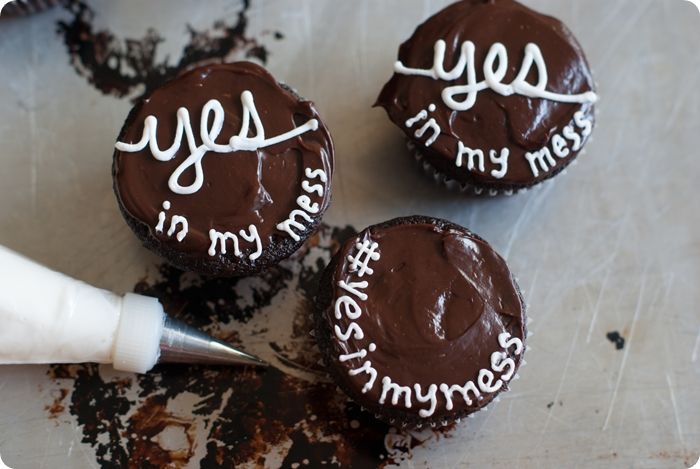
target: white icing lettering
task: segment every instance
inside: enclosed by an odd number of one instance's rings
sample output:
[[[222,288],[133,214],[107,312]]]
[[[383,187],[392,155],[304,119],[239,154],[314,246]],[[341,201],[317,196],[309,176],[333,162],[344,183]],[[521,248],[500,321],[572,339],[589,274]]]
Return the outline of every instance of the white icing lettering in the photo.
[[[592,123],[581,110],[574,114],[574,120],[562,129],[561,134],[554,134],[551,139],[551,151],[547,146],[535,152],[526,152],[524,156],[529,163],[532,174],[537,178],[541,172],[548,172],[556,165],[556,161],[553,157],[552,154],[559,158],[565,158],[570,155],[570,150],[567,146],[567,139],[572,142],[572,150],[577,151],[581,149],[586,137],[592,132]],[[574,131],[574,124],[581,129],[582,137]]]
[[[314,219],[308,214],[316,214],[320,212],[321,208],[319,203],[313,202],[308,195],[302,194],[296,198],[297,205],[301,208],[292,210],[288,218],[276,225],[277,229],[286,233],[295,241],[301,241],[300,233],[306,230],[308,227],[299,221],[301,217],[308,223],[312,223]],[[316,194],[322,197],[326,190],[322,184],[315,184],[311,185],[306,179],[301,184],[302,189],[309,194]],[[318,179],[325,184],[328,179],[327,175],[324,170],[317,169],[305,168],[305,176],[311,180]]]
[[[580,136],[576,133],[572,125],[568,125],[563,129],[562,133],[565,138],[573,142],[573,151],[578,151],[582,146],[582,140]]]
[[[474,159],[478,157],[478,170],[481,172],[485,172],[484,161],[484,154],[482,150],[478,149],[472,150],[471,148],[467,147],[460,141],[458,143],[458,151],[456,161],[456,166],[460,168],[463,164],[463,158],[465,154],[468,156],[467,164],[467,168],[469,171],[473,171],[475,167]]]
[[[425,390],[420,383],[412,383],[405,385],[393,381],[389,375],[381,377],[367,358],[369,354],[377,350],[376,344],[370,343],[364,347],[358,347],[353,351],[343,347],[344,353],[337,355],[340,363],[365,360],[360,368],[355,368],[348,371],[350,377],[365,373],[369,378],[362,388],[363,394],[372,389],[376,379],[381,379],[382,388],[378,403],[384,405],[389,401],[393,407],[403,403],[404,407],[411,408],[413,394],[419,404],[418,415],[422,418],[427,418],[435,414],[438,403],[438,389],[444,397],[446,410],[453,410],[455,406],[454,395],[459,394],[467,406],[473,405],[475,400],[482,400],[484,394],[500,391],[511,378],[515,379],[516,361],[508,356],[509,349],[513,349],[516,355],[523,351],[523,342],[506,332],[498,334],[498,344],[505,350],[493,352],[490,357],[490,369],[480,369],[475,379],[468,381],[463,385],[427,384]],[[361,301],[366,301],[369,297],[363,290],[369,286],[369,280],[353,281],[352,276],[338,281],[337,285],[348,294],[337,297],[334,304],[334,315],[336,320],[350,320],[345,331],[338,324],[334,325],[335,334],[339,341],[347,343],[351,338],[357,341],[365,339],[365,335],[362,329],[356,322],[362,315]],[[373,274],[373,270],[369,267],[370,262],[379,260],[379,244],[372,241],[370,235],[364,235],[363,242],[355,242],[355,252],[349,253],[347,259],[349,270],[359,277]],[[499,378],[493,373],[500,373]]]
[[[498,337],[498,341],[500,346],[507,351],[509,348],[514,346],[515,348],[514,354],[519,356],[522,351],[523,347],[523,343],[519,338],[515,337],[511,337],[511,334],[507,332],[501,332]]]
[[[164,211],[160,211],[158,218],[158,223],[155,228],[155,232],[162,233],[164,229],[164,224],[166,219],[166,215],[165,212],[171,208],[171,203],[167,200],[163,202],[162,206],[164,210]]]
[[[508,168],[508,159],[510,152],[507,148],[503,148],[499,157],[496,150],[490,150],[489,154],[489,158],[491,163],[499,165],[501,167],[498,170],[494,169],[490,172],[492,176],[497,179],[502,179],[506,175]]]
[[[429,77],[435,80],[453,81],[466,73],[466,84],[446,87],[442,92],[442,99],[447,106],[456,111],[466,111],[474,106],[479,92],[489,89],[503,96],[519,95],[531,98],[538,98],[567,103],[593,103],[597,101],[597,95],[592,91],[569,95],[556,93],[546,90],[548,79],[547,68],[540,48],[534,43],[526,44],[525,54],[518,73],[514,80],[509,84],[502,83],[508,68],[508,55],[504,45],[500,43],[494,43],[489,50],[483,65],[484,80],[477,83],[475,60],[475,44],[469,40],[462,43],[459,59],[453,69],[449,71],[444,70],[445,63],[446,41],[438,40],[434,46],[433,66],[429,69],[409,68],[399,61],[394,64],[394,71],[399,74]],[[538,78],[536,85],[527,82],[527,77],[534,63]],[[455,98],[461,95],[467,95],[461,101]],[[495,62],[498,62],[498,68],[494,69]]]
[[[568,149],[566,140],[560,134],[555,134],[552,138],[552,146],[553,152],[557,157],[561,158],[565,158],[570,154],[570,150]]]
[[[491,369],[496,372],[502,372],[502,375],[499,377],[504,381],[509,381],[513,374],[515,370],[515,362],[510,358],[508,358],[506,353],[497,351],[492,353],[491,358]],[[508,368],[507,372],[503,371]]]
[[[264,126],[257,111],[252,92],[244,91],[240,97],[243,108],[243,114],[240,132],[230,138],[228,144],[223,145],[215,143],[223,127],[225,112],[221,102],[215,99],[210,100],[203,106],[200,122],[200,138],[203,143],[197,147],[188,110],[184,107],[177,110],[177,124],[173,144],[166,150],[161,150],[158,145],[157,136],[158,121],[154,115],[146,116],[141,140],[136,143],[117,142],[115,146],[117,150],[124,152],[138,152],[149,146],[152,156],[161,162],[173,159],[181,145],[184,132],[190,153],[169,177],[168,186],[172,192],[185,195],[195,193],[202,187],[204,180],[202,160],[209,151],[220,153],[230,153],[240,151],[255,151],[291,139],[309,131],[316,131],[319,125],[317,119],[311,119],[301,126],[271,138],[266,138]],[[181,175],[190,168],[194,168],[195,178],[191,185],[183,186],[179,183]],[[255,129],[255,137],[248,137],[251,118]],[[213,112],[213,118],[209,127],[210,116]]]
[[[369,282],[365,281],[355,282],[341,280],[338,284],[339,287],[347,292],[356,296],[362,301],[366,301],[368,298],[367,294],[358,289],[363,288],[367,288]]]
[[[429,409],[422,409],[419,411],[419,415],[424,418],[431,416],[434,412],[437,404],[437,400],[436,393],[438,388],[436,384],[431,384],[428,388],[426,395],[422,395],[421,386],[417,382],[414,386],[415,395],[417,401],[423,403],[430,402],[430,406]]]
[[[361,310],[359,306],[353,298],[349,296],[345,295],[340,297],[336,300],[334,310],[336,319],[341,319],[344,313],[347,318],[351,320],[357,320],[361,315]]]
[[[376,261],[380,259],[380,253],[375,251],[378,249],[378,243],[365,240],[361,243],[356,243],[357,255],[348,255],[347,259],[350,261],[350,270],[353,272],[357,272],[358,277],[363,277],[365,274],[372,275],[374,271],[368,265],[370,261]]]
[[[169,238],[177,231],[176,238],[178,242],[182,242],[188,233],[189,227],[188,220],[183,216],[179,215],[175,215],[171,217],[169,229],[166,234]],[[164,233],[165,225],[167,218],[166,211],[170,210],[171,206],[170,202],[166,200],[162,203],[163,210],[158,213],[158,222],[155,228],[155,233]],[[176,231],[179,224],[180,230]]]
[[[574,121],[577,126],[581,129],[582,136],[585,138],[591,134],[592,130],[592,123],[590,119],[588,119],[582,111],[577,111],[574,115]]]
[[[360,358],[360,359],[364,358],[367,354],[367,350],[363,349],[359,351],[354,353],[348,354],[343,354],[339,356],[339,361],[342,362],[348,361],[354,359]]]
[[[159,214],[158,219],[158,223],[155,228],[155,232],[162,233],[164,228],[164,224],[166,217],[165,213],[166,212],[162,211]]]
[[[382,393],[378,403],[384,404],[389,393],[392,393],[391,402],[394,406],[398,405],[399,399],[403,394],[404,400],[404,406],[407,408],[411,408],[411,388],[407,386],[401,386],[392,382],[391,378],[385,376],[382,380]]]
[[[354,353],[340,355],[339,358],[340,362],[344,362],[350,360],[358,358],[364,358],[368,352],[364,348],[359,351]],[[373,352],[376,351],[376,346],[373,342],[368,345],[369,352]]]
[[[361,340],[364,338],[364,334],[361,328],[357,323],[351,322],[348,327],[347,331],[343,332],[337,324],[334,328],[335,333],[338,339],[344,342],[348,341],[351,336],[357,340]]]
[[[303,190],[310,194],[316,194],[319,196],[323,196],[324,192],[324,190],[323,185],[319,184],[310,185],[309,181],[304,180],[301,185]]]
[[[377,372],[372,366],[371,361],[365,361],[362,367],[358,369],[349,370],[348,374],[351,376],[355,376],[361,373],[364,373],[370,376],[370,378],[367,383],[363,386],[362,391],[363,394],[371,390],[377,377]]]
[[[181,228],[176,235],[176,239],[180,242],[185,238],[188,232],[188,222],[186,218],[182,216],[176,215],[171,218],[170,226],[167,235],[172,236],[175,232],[179,224]]]
[[[480,388],[482,392],[487,393],[492,393],[498,391],[502,387],[503,383],[500,379],[496,380],[495,385],[493,381],[495,377],[493,373],[489,370],[485,369],[481,369],[478,376],[477,381]]]
[[[296,200],[299,207],[305,211],[314,214],[318,213],[320,208],[318,203],[312,203],[310,198],[306,195],[300,195]]]
[[[416,138],[422,138],[428,130],[432,130],[432,135],[426,140],[425,145],[427,147],[431,146],[439,136],[441,132],[441,130],[434,118],[432,118],[414,133]]]
[[[261,240],[256,227],[252,223],[249,227],[249,234],[246,234],[245,230],[241,229],[239,233],[243,239],[249,242],[255,242],[256,246],[256,251],[248,256],[250,260],[255,260],[261,256],[262,252],[262,247]]]
[[[430,118],[423,126],[416,130],[414,134],[416,138],[422,138],[428,130],[432,130],[432,135],[426,140],[425,145],[427,147],[431,146],[439,136],[442,131],[434,118]],[[428,112],[434,112],[436,108],[435,104],[430,104],[427,110],[423,110],[421,111],[413,117],[406,120],[405,125],[407,128],[411,128],[417,123],[428,118]]]
[[[227,240],[232,240],[234,248],[234,255],[240,258],[241,254],[238,238],[235,234],[229,232],[221,233],[214,229],[209,229],[209,235],[211,242],[208,253],[211,257],[217,254],[216,247],[218,242],[219,246],[219,250],[221,254],[225,255],[227,252],[226,244]]]
[[[446,410],[452,410],[454,405],[453,402],[452,397],[455,392],[459,393],[462,397],[467,405],[470,405],[474,402],[469,398],[468,393],[472,392],[475,398],[478,399],[481,397],[481,393],[475,384],[471,381],[467,381],[464,386],[455,385],[449,386],[444,383],[440,384],[439,388],[446,400]]]
[[[556,162],[552,156],[550,151],[546,146],[538,151],[534,152],[526,152],[525,157],[529,163],[531,171],[534,177],[538,177],[541,169],[544,173],[556,165]]]
[[[406,120],[405,125],[408,129],[412,127],[418,122],[427,118],[428,114],[427,110],[421,110],[420,112],[413,117]]]
[[[323,183],[327,183],[327,176],[325,172],[326,171],[320,170],[322,169],[311,170],[311,168],[305,168],[305,173],[306,177],[310,179],[314,179],[318,178]]]
[[[278,224],[276,227],[278,230],[287,232],[295,241],[299,241],[301,238],[292,228],[296,229],[303,232],[306,228],[304,225],[297,221],[297,217],[304,218],[307,222],[311,223],[312,219],[307,213],[301,210],[295,209],[290,214],[288,219]]]

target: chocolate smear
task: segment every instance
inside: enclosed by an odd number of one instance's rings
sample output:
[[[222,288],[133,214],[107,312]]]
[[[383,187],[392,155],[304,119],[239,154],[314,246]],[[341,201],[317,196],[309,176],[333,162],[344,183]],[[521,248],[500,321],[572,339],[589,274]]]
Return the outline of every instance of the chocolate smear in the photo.
[[[268,49],[247,35],[248,21],[247,12],[250,7],[250,0],[240,0],[241,7],[233,21],[216,20],[209,29],[199,30],[189,25],[184,26],[189,39],[176,62],[168,56],[158,60],[158,47],[167,39],[154,28],[149,28],[141,38],[120,38],[108,29],[96,29],[93,25],[96,15],[94,10],[86,3],[80,0],[67,0],[62,3],[72,17],[57,22],[57,33],[61,36],[69,54],[71,64],[78,74],[86,78],[89,83],[104,94],[122,98],[128,97],[135,102],[169,79],[184,71],[206,63],[231,61],[234,57],[249,59],[265,64],[269,55]],[[273,37],[278,40],[284,38],[281,33],[275,32]]]
[[[134,375],[114,371],[109,366],[87,365],[60,365],[50,367],[48,372],[54,389],[69,389],[62,420],[73,420],[82,433],[82,442],[92,448],[102,468],[199,467],[207,468],[240,466],[255,467],[382,467],[410,458],[414,448],[441,439],[448,430],[401,431],[376,420],[338,390],[318,361],[320,356],[310,335],[311,325],[310,315],[318,277],[339,244],[356,232],[351,228],[333,228],[323,225],[298,255],[258,277],[237,279],[205,279],[164,265],[135,286],[135,292],[158,297],[169,314],[221,338],[225,338],[273,362],[274,367],[264,370],[245,368],[162,365],[146,375]]]

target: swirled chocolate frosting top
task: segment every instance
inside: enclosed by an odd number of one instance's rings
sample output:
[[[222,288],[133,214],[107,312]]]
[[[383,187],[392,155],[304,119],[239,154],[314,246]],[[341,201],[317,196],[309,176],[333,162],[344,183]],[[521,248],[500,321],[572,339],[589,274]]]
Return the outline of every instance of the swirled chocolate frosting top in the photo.
[[[538,13],[512,0],[463,0],[448,6],[418,27],[411,38],[401,45],[393,76],[380,93],[377,105],[384,107],[392,121],[403,130],[436,169],[452,179],[479,186],[501,189],[526,187],[552,176],[565,167],[579,152],[593,128],[593,104],[597,99],[590,70],[580,46],[567,28],[559,20]]]
[[[291,254],[313,230],[329,203],[333,160],[332,141],[313,104],[279,83],[264,68],[249,62],[205,66],[189,71],[157,89],[132,110],[119,136],[114,157],[115,190],[126,218],[148,246],[158,251],[176,252],[186,267],[199,266],[207,273],[224,274],[250,273]]]

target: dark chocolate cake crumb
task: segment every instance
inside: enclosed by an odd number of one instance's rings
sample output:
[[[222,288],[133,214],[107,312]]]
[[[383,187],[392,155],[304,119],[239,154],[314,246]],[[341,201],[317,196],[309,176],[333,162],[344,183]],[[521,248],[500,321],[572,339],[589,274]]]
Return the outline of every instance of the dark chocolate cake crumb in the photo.
[[[606,336],[608,340],[615,344],[615,348],[618,350],[622,350],[623,349],[625,344],[625,340],[620,334],[618,331],[607,332]]]

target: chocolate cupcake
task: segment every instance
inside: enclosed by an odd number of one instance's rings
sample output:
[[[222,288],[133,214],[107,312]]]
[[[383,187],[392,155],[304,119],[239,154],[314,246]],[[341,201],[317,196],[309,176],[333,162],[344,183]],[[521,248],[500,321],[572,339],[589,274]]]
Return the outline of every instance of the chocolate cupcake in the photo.
[[[317,299],[315,334],[328,368],[341,389],[362,406],[383,420],[405,426],[444,425],[483,409],[508,387],[523,361],[526,331],[524,303],[518,287],[504,260],[482,239],[462,227],[444,220],[416,216],[392,220],[369,228],[343,244],[324,273]]]
[[[512,0],[462,0],[440,11],[418,27],[411,38],[401,45],[393,76],[380,93],[376,105],[384,108],[392,121],[404,131],[419,160],[441,180],[478,193],[510,193],[532,186],[558,174],[577,157],[590,135],[594,124],[594,104],[597,100],[592,74],[580,46],[571,33],[560,21],[536,12]]]
[[[52,7],[61,3],[57,0],[14,0],[2,7],[0,13],[0,18],[7,18],[30,15]]]
[[[190,71],[159,87],[132,109],[119,135],[113,162],[114,189],[122,212],[128,224],[147,247],[182,269],[217,276],[238,276],[256,273],[293,254],[316,229],[330,201],[333,164],[333,146],[331,137],[312,103],[301,98],[287,86],[280,84],[263,68],[250,62],[204,66]]]

